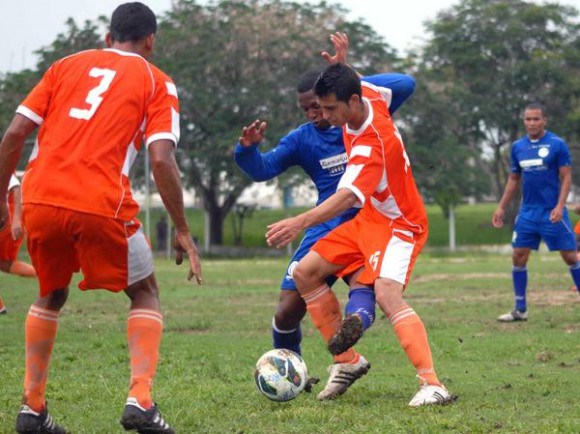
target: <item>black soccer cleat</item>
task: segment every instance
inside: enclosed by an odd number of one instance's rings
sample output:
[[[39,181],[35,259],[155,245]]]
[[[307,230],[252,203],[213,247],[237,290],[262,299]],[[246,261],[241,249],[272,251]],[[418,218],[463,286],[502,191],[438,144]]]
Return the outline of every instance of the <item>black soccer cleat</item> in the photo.
[[[141,434],[175,434],[175,432],[163,418],[157,408],[155,404],[148,410],[140,406],[135,398],[130,397],[127,400],[120,422],[126,431],[134,430]]]
[[[50,434],[67,434],[67,431],[62,427],[56,424],[48,412],[47,407],[40,413],[34,411],[27,405],[23,405],[18,415],[16,423],[16,431],[21,434],[37,433]]]
[[[361,318],[358,315],[354,314],[352,315],[347,315],[343,321],[337,333],[333,336],[331,338],[328,343],[328,349],[331,354],[338,355],[343,353],[350,348],[355,345],[362,336],[364,331]]]

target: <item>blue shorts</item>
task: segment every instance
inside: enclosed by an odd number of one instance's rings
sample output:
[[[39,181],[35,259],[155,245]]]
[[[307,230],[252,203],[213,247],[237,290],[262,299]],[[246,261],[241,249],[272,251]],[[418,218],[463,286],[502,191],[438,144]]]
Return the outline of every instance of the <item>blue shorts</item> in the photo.
[[[357,209],[350,209],[340,216],[310,228],[306,230],[304,235],[287,268],[286,273],[282,281],[281,286],[281,290],[289,290],[298,291],[291,273],[301,259],[308,253],[316,242],[342,223],[351,219],[356,215],[359,210]],[[337,278],[336,276],[331,276],[326,279],[326,281],[330,287],[336,282]]]
[[[553,224],[549,219],[552,209],[540,208],[522,208],[519,213],[516,219],[512,240],[512,247],[530,248],[537,251],[541,240],[545,242],[550,251],[572,250],[573,252],[577,248],[575,235],[572,228],[567,209],[564,208],[563,216],[561,221]]]

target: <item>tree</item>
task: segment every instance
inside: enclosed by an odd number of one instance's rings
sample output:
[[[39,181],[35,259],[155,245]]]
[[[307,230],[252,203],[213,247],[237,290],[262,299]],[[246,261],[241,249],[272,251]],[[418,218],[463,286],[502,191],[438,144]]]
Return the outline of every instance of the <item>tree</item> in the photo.
[[[295,84],[299,76],[308,69],[325,67],[319,53],[322,48],[330,50],[329,33],[338,29],[348,31],[352,47],[352,59],[357,61],[356,66],[368,73],[387,69],[387,65],[396,58],[383,42],[369,27],[361,23],[348,23],[345,18],[345,9],[322,2],[316,5],[291,3],[277,0],[224,1],[201,6],[190,0],[175,1],[172,9],[161,22],[154,62],[172,76],[179,89],[182,132],[178,156],[186,186],[194,188],[201,199],[208,219],[210,244],[222,244],[224,220],[245,188],[252,182],[234,166],[232,155],[241,127],[256,119],[266,120],[268,124],[268,141],[272,143],[304,120],[295,106]]]
[[[462,146],[478,153],[489,155],[496,194],[500,195],[508,175],[509,145],[523,133],[521,118],[523,107],[531,101],[542,101],[548,108],[554,129],[569,138],[578,137],[579,126],[576,122],[580,116],[577,102],[580,96],[579,75],[580,58],[578,54],[580,28],[574,19],[577,15],[576,9],[556,4],[538,5],[519,0],[465,0],[441,14],[426,26],[433,36],[420,57],[428,73],[430,86],[440,96],[447,96],[440,108],[446,111],[450,107],[457,118],[451,121],[451,130],[458,134],[457,139]],[[450,124],[440,124],[448,133]]]

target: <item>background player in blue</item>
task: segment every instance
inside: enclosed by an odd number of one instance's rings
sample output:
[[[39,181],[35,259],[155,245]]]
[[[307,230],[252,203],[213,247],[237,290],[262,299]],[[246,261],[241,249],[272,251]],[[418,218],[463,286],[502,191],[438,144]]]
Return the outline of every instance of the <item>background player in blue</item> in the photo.
[[[498,317],[499,322],[527,321],[528,317],[526,302],[527,272],[526,266],[531,250],[537,250],[542,238],[551,251],[558,250],[569,268],[576,288],[580,288],[580,264],[577,253],[575,237],[565,204],[571,185],[571,160],[567,144],[560,137],[545,129],[547,121],[544,107],[538,103],[533,103],[526,106],[524,114],[524,126],[528,134],[512,144],[511,155],[511,173],[497,209],[492,218],[492,224],[496,227],[503,226],[504,209],[522,183],[522,203],[515,224],[512,241],[513,251],[513,284],[515,296],[515,306],[514,310]]]
[[[258,120],[242,129],[242,134],[235,148],[234,158],[240,168],[255,181],[264,181],[274,178],[292,166],[300,166],[308,175],[315,184],[318,194],[317,206],[334,193],[346,166],[347,156],[342,139],[342,129],[331,126],[322,116],[322,109],[318,104],[313,90],[315,82],[321,71],[309,71],[300,78],[297,86],[298,102],[309,122],[300,126],[283,137],[275,148],[262,154],[257,147],[263,139],[267,124]],[[302,337],[300,323],[306,312],[306,306],[296,287],[292,275],[292,270],[301,258],[305,256],[315,242],[343,222],[353,218],[358,209],[351,209],[336,218],[311,228],[306,231],[297,250],[291,260],[281,284],[279,303],[272,324],[274,348],[288,348],[300,354]],[[364,77],[362,79],[384,88],[391,93],[390,112],[394,113],[407,98],[413,93],[415,84],[414,79],[408,75],[391,73]],[[375,298],[373,288],[363,287],[350,287],[349,300],[345,308],[346,314],[359,316],[364,330],[370,327],[375,317]],[[346,53],[338,49],[336,56],[343,56],[346,61]],[[331,286],[337,279],[333,278],[328,282]]]

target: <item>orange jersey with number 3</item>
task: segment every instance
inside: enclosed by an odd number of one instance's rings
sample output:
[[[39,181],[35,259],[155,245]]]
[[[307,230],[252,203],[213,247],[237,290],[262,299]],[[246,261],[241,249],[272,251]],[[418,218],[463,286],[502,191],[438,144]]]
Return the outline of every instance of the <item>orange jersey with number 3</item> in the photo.
[[[379,88],[363,81],[363,100],[369,111],[366,121],[357,131],[344,126],[343,131],[344,140],[349,159],[346,171],[337,188],[348,188],[357,196],[363,208],[357,217],[375,222],[389,220],[393,228],[405,229],[417,234],[421,234],[427,232],[427,217],[423,202],[415,183],[407,154],[401,137],[389,113],[387,104]]]
[[[179,137],[179,111],[176,87],[167,75],[138,55],[113,49],[83,51],[55,62],[18,108],[17,112],[40,125],[38,137],[22,182],[23,204],[44,204],[129,221],[137,214],[139,208],[132,196],[128,174],[145,137],[146,146],[159,139],[167,139],[177,144]]]

